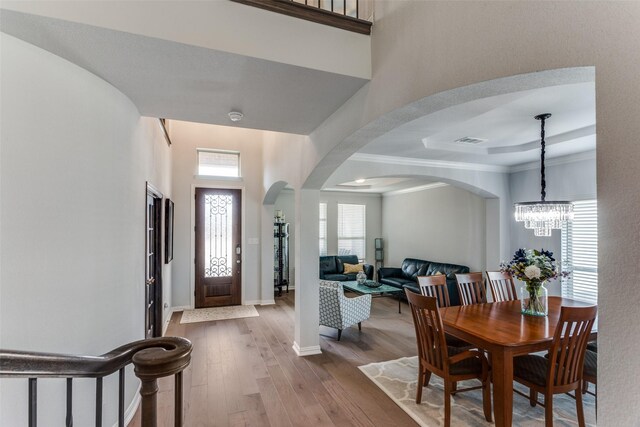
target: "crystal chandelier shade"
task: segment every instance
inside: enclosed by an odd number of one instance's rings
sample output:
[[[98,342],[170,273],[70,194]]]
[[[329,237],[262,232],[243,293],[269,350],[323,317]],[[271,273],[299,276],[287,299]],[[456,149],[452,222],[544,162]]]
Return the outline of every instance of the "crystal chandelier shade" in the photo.
[[[534,236],[551,236],[552,229],[561,229],[564,223],[573,219],[573,203],[566,201],[545,201],[546,193],[545,168],[544,163],[545,157],[545,120],[552,115],[548,113],[535,116],[535,119],[541,121],[541,200],[536,202],[523,202],[514,204],[515,210],[515,221],[524,223],[525,228],[534,230]]]

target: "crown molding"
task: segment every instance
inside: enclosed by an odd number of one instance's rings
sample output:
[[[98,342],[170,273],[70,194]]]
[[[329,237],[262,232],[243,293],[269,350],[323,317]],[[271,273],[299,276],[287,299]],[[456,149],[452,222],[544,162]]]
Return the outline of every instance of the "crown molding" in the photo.
[[[596,151],[594,150],[549,159],[545,159],[545,167],[562,165],[588,160],[596,160]],[[530,162],[512,166],[509,172],[513,173],[536,169],[540,169],[540,160],[535,162]]]
[[[460,162],[455,162],[435,160],[425,159],[420,159],[381,155],[360,153],[356,153],[348,159],[353,161],[379,163],[409,166],[428,167],[477,171],[503,173],[508,173],[511,169],[507,166],[491,165],[483,164]]]
[[[450,185],[445,183],[439,182],[435,182],[437,183],[432,183],[410,188],[395,190],[383,193],[383,197],[410,193],[428,190],[447,186]]]

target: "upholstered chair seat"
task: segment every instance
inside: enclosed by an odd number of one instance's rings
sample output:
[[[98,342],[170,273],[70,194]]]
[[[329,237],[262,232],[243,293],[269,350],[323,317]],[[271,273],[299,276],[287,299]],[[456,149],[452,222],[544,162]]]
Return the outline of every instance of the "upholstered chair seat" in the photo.
[[[370,316],[371,304],[371,295],[364,295],[352,298],[347,298],[344,294],[344,290],[342,284],[336,281],[320,281],[319,292],[320,292],[319,311],[319,321],[320,325],[338,329],[338,341],[341,337],[342,330],[351,326],[357,324],[361,331],[361,321],[367,320]]]

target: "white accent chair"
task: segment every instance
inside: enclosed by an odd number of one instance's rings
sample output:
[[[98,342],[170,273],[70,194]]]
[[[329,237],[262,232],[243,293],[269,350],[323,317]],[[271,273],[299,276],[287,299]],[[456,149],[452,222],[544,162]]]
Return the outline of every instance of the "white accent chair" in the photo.
[[[336,281],[325,281],[321,280],[319,288],[320,297],[319,302],[319,321],[320,325],[338,329],[338,333],[337,340],[340,341],[342,330],[357,323],[360,331],[361,329],[361,322],[370,318],[371,302],[371,295],[368,294],[352,298],[347,298],[344,294],[344,290],[342,284]]]

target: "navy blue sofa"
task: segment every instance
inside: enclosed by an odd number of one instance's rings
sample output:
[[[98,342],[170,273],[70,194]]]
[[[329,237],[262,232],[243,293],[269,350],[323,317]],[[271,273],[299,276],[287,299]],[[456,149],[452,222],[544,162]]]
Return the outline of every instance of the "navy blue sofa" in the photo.
[[[357,255],[347,255],[333,256],[320,256],[319,263],[319,277],[321,280],[338,281],[351,281],[356,280],[356,273],[344,274],[344,264],[346,263],[355,265],[359,263],[358,260]],[[372,280],[373,278],[374,269],[372,265],[364,264],[364,270],[368,280]]]

